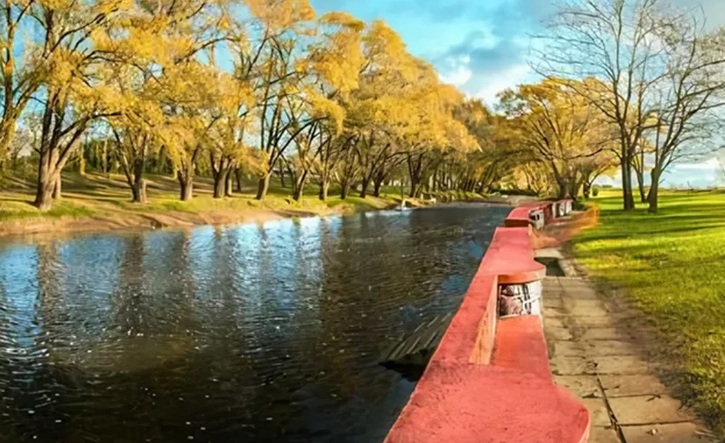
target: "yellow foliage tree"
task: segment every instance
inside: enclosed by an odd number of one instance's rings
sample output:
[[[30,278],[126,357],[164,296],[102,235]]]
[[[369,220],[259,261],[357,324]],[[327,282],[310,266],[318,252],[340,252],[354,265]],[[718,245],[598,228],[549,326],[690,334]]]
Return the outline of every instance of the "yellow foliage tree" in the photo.
[[[519,86],[516,90],[508,90],[500,94],[501,106],[508,118],[517,143],[521,146],[530,149],[534,157],[548,166],[557,187],[559,197],[569,196],[574,197],[578,195],[584,181],[581,171],[577,166],[582,160],[599,155],[610,147],[613,141],[611,128],[601,112],[573,88],[569,81],[551,78],[536,84]]]

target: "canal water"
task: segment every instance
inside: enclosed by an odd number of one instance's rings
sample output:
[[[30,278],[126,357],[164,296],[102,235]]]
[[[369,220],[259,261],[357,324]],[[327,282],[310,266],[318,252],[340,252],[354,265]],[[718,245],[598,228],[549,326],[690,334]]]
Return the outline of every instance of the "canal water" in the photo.
[[[286,220],[232,227],[202,227],[192,230],[86,235],[56,240],[11,241],[0,244],[0,442],[381,442],[415,386],[379,364],[382,354],[400,337],[433,317],[456,310],[494,231],[509,211],[505,208],[470,206],[398,212],[375,212],[346,217]]]

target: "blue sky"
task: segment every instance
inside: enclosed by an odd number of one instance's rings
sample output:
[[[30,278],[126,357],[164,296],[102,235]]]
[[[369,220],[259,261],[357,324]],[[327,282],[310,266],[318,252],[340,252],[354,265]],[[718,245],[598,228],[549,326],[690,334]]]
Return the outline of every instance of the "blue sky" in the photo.
[[[335,9],[347,11],[364,20],[383,19],[401,34],[413,54],[431,61],[436,67],[444,80],[454,84],[470,95],[480,97],[491,103],[499,91],[531,79],[531,74],[526,60],[529,46],[529,35],[537,30],[538,25],[551,9],[546,0],[391,0],[311,0],[318,12],[324,12]]]
[[[444,81],[454,84],[467,94],[493,103],[498,92],[521,83],[537,81],[528,64],[530,36],[539,32],[541,24],[553,11],[550,0],[310,0],[319,14],[332,10],[343,10],[367,21],[379,18],[390,24],[405,40],[411,53],[433,62]],[[677,165],[667,175],[665,185],[706,187],[713,185],[725,185],[725,175],[713,157],[702,161]],[[709,25],[725,25],[725,0],[702,0],[701,4]],[[697,2],[692,0],[671,0],[678,6],[693,7]]]

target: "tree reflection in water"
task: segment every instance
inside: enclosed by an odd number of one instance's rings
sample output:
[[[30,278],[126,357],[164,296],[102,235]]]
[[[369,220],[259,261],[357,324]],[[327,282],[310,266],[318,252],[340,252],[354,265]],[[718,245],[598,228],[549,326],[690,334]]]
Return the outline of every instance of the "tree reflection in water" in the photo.
[[[346,217],[300,219],[223,228],[201,227],[193,230],[82,236],[65,240],[0,244],[0,441],[16,442],[137,441],[272,441],[365,442],[382,440],[415,385],[378,365],[380,356],[398,337],[437,315],[455,311],[495,228],[505,218],[507,208],[468,207],[372,213]]]

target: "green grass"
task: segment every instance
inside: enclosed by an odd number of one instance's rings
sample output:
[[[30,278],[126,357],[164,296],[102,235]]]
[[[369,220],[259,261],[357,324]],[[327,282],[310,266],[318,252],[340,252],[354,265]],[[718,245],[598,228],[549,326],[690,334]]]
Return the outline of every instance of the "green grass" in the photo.
[[[42,216],[51,218],[68,217],[80,218],[83,217],[90,217],[97,215],[97,211],[92,207],[84,205],[80,205],[69,201],[63,201],[59,202],[50,210],[44,213],[39,211],[28,202],[6,201],[2,201],[2,197],[0,197],[0,220],[20,219],[36,217]]]
[[[685,397],[721,436],[725,435],[725,192],[667,192],[662,197],[660,214],[648,215],[644,207],[626,214],[620,210],[621,198],[608,191],[594,201],[601,209],[600,225],[584,232],[575,241],[574,250],[577,256],[599,282],[618,287],[662,332],[667,344],[662,358],[667,367],[683,381]]]
[[[79,218],[97,216],[114,217],[132,213],[143,214],[173,212],[200,214],[218,211],[272,211],[289,215],[347,213],[387,208],[400,201],[399,193],[386,193],[379,198],[371,197],[362,199],[353,195],[342,201],[333,188],[324,203],[317,198],[317,187],[313,185],[308,186],[306,195],[299,201],[293,201],[289,187],[282,187],[278,180],[273,180],[268,195],[261,202],[255,199],[256,184],[252,181],[245,183],[243,191],[228,198],[212,199],[212,185],[209,179],[196,178],[194,197],[190,202],[179,202],[177,182],[168,176],[148,175],[148,203],[144,205],[132,203],[129,189],[120,175],[110,175],[90,174],[84,177],[73,173],[66,173],[63,178],[63,199],[54,203],[50,211],[42,213],[31,205],[33,198],[33,181],[10,177],[3,177],[0,193],[0,220],[19,220],[31,218],[51,218],[68,217]]]

